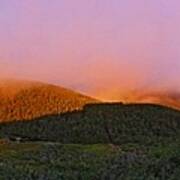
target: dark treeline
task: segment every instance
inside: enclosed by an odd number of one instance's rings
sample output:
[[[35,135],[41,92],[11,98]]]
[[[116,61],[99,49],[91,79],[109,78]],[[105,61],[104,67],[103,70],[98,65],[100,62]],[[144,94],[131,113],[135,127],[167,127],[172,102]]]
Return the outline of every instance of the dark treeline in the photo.
[[[173,141],[180,137],[180,112],[168,108],[155,105],[138,105],[108,104],[97,104],[95,105],[87,105],[83,110],[64,114],[44,117],[30,121],[22,121],[0,124],[0,136],[6,138],[15,137],[19,137],[30,140],[37,141],[50,141],[64,143],[96,144],[97,143],[108,143],[118,145],[125,143],[136,143],[149,144],[159,142]]]

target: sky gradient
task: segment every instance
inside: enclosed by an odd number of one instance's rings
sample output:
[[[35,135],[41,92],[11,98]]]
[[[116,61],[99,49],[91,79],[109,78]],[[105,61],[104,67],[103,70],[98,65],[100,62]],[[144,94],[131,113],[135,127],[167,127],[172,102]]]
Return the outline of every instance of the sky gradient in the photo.
[[[7,77],[29,79],[53,83],[63,86],[69,87],[103,99],[118,99],[118,94],[134,89],[171,90],[180,91],[180,31],[180,0],[110,0],[24,0],[0,0],[0,76]]]

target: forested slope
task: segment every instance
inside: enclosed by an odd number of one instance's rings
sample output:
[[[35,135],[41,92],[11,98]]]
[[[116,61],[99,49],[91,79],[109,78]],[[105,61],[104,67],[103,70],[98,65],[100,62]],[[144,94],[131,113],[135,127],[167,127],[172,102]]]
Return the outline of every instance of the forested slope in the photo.
[[[49,141],[65,143],[76,143],[89,144],[102,143],[121,144],[125,142],[132,143],[136,142],[139,143],[145,143],[160,142],[170,140],[170,141],[174,140],[179,137],[180,133],[180,112],[178,111],[161,106],[144,104],[139,105],[137,104],[126,105],[120,104],[96,104],[92,105],[86,105],[83,110],[75,111],[70,113],[66,113],[59,115],[47,116],[32,120],[27,122],[23,121],[7,123],[0,123],[0,135],[4,137],[15,136],[35,141]]]
[[[6,122],[0,124],[0,137],[2,138],[0,142],[0,179],[15,180],[22,180],[26,179],[39,180],[96,180],[178,180],[180,176],[180,112],[172,109],[161,106],[144,104],[142,105],[134,104],[130,105],[116,104],[93,104],[91,105],[86,105],[83,110],[51,116],[43,117],[29,121]]]
[[[45,115],[58,114],[66,112],[69,112],[82,109],[85,104],[96,102],[96,100],[87,96],[78,93],[68,89],[61,87],[37,82],[15,81],[5,81],[4,83],[0,82],[0,122],[7,122],[21,120],[30,120],[34,118],[40,117]]]

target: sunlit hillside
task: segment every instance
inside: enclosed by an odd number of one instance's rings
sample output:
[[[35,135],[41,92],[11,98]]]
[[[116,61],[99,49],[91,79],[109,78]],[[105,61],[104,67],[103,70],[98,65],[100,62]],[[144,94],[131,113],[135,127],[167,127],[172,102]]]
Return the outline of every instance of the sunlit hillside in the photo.
[[[98,98],[103,100],[105,101],[122,102],[126,104],[137,103],[141,104],[142,103],[146,103],[162,105],[177,109],[179,110],[180,108],[180,92],[176,91],[168,90],[129,90],[125,91],[115,90],[117,91],[107,92],[109,93],[104,92],[104,94],[97,95]]]
[[[129,103],[133,102],[140,103],[151,103],[158,104],[170,107],[177,109],[180,109],[180,93],[169,91],[156,91],[144,92],[146,91],[138,92],[139,91],[131,93],[128,96],[128,93],[125,99],[125,102]]]
[[[52,85],[35,82],[22,81],[10,80],[2,80],[0,83],[0,122],[18,120],[26,120],[46,115],[63,113],[72,111],[80,109],[86,104],[97,101],[96,100],[64,88]]]

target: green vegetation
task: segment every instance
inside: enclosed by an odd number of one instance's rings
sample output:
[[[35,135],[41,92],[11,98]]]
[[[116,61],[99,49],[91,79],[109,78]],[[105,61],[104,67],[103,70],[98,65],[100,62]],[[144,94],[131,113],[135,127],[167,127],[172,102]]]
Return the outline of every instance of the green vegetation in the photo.
[[[145,145],[153,143],[164,143],[174,141],[180,138],[180,112],[164,107],[153,105],[134,105],[112,104],[97,104],[95,105],[87,105],[84,110],[60,115],[48,116],[26,122],[27,121],[22,121],[0,124],[0,136],[4,138],[9,137],[19,137],[33,141],[48,141],[64,143],[68,144],[69,143],[93,144],[104,143],[119,145],[126,143],[137,143]]]
[[[102,104],[86,105],[83,110],[56,115],[43,117],[29,121],[25,121],[9,122],[0,124],[0,136],[2,139],[0,142],[0,180],[23,179],[34,180],[98,180],[178,180],[180,176],[180,112],[175,110],[160,106],[143,104],[144,105]]]
[[[13,143],[5,145],[0,145],[0,179],[10,180],[12,179],[17,180],[21,179],[38,180],[42,179],[45,180],[78,180],[76,179],[85,180],[110,180],[108,179],[117,180],[130,180],[150,180],[173,179],[171,180],[179,179],[180,169],[180,154],[179,150],[180,146],[179,144],[170,144],[162,146],[141,147],[136,144],[132,145],[127,144],[115,149],[112,145],[80,145],[66,144],[66,145],[55,143],[30,143],[16,144]]]

